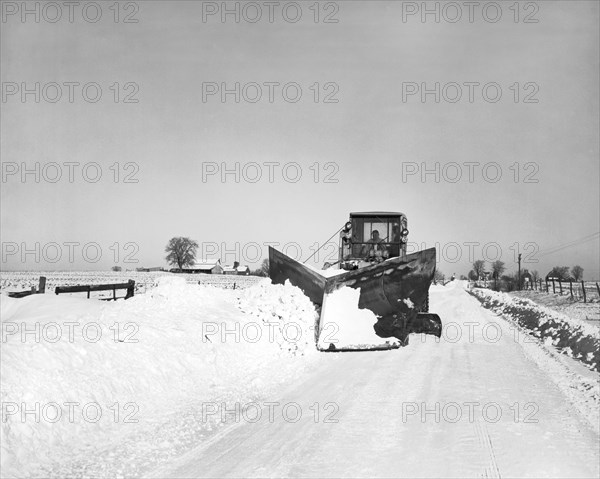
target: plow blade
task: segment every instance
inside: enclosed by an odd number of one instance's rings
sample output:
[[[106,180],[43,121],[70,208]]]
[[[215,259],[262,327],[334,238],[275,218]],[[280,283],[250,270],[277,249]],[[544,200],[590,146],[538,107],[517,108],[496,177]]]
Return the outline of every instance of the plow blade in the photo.
[[[409,333],[430,334],[441,337],[441,320],[436,314],[420,312],[427,299],[428,290],[435,271],[436,251],[432,248],[393,259],[360,269],[344,272],[332,277],[326,277],[274,249],[269,247],[270,277],[274,283],[281,284],[288,280],[303,291],[314,303],[321,306],[321,313],[317,330],[317,345],[319,349],[329,351],[387,349],[407,345]]]
[[[314,270],[296,261],[271,247],[269,247],[269,276],[274,284],[283,284],[289,279],[290,283],[299,288],[310,298],[312,302],[318,305],[322,305],[326,284],[326,278]]]

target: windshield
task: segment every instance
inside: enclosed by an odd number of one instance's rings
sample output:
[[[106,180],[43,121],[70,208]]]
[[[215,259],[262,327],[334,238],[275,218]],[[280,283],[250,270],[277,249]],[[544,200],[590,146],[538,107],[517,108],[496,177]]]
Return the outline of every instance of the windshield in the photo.
[[[369,256],[380,256],[384,258],[399,256],[401,240],[401,232],[406,221],[399,217],[384,218],[374,217],[354,217],[352,220],[352,242],[351,251],[348,251],[350,257],[357,258],[363,258]]]

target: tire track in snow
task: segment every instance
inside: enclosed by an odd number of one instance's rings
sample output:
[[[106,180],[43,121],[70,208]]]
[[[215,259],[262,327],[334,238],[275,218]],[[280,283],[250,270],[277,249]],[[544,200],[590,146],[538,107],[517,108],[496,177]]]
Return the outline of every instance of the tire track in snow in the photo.
[[[485,468],[483,476],[485,479],[490,478],[497,479],[501,478],[500,472],[497,463],[491,438],[486,425],[477,419],[474,424],[474,428],[476,432],[480,446],[489,458],[489,463]]]

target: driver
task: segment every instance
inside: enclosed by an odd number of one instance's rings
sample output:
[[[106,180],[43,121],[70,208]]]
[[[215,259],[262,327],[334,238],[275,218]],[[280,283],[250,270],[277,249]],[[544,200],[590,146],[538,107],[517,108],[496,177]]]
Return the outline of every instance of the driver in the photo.
[[[361,256],[368,258],[375,258],[378,263],[389,257],[389,254],[382,238],[380,238],[378,230],[373,230],[371,234],[371,238],[363,247],[361,252]]]

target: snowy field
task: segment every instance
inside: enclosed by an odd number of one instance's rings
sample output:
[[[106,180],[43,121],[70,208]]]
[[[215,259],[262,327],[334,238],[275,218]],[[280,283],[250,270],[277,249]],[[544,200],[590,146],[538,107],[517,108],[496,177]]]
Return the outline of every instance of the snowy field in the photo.
[[[584,303],[582,299],[576,300],[572,300],[568,294],[563,295],[548,293],[532,290],[522,291],[511,292],[510,294],[516,297],[530,299],[536,303],[564,314],[570,317],[585,320],[595,325],[600,328],[600,301],[596,295],[590,294],[588,297],[588,302]]]
[[[177,274],[158,279],[155,286],[127,301],[103,302],[52,294],[13,299],[1,295],[2,343],[2,477],[393,477],[598,477],[600,473],[599,398],[598,374],[546,343],[529,336],[519,325],[481,306],[460,281],[430,288],[430,310],[439,314],[444,324],[442,339],[413,334],[407,347],[383,352],[318,353],[314,346],[315,307],[296,287],[271,285],[269,279],[239,290],[188,283]]]
[[[8,292],[29,290],[33,287],[38,287],[40,276],[46,276],[46,292],[53,294],[57,286],[93,285],[98,284],[123,283],[131,279],[136,282],[135,293],[145,293],[155,287],[157,279],[164,276],[184,277],[188,283],[193,284],[199,283],[226,288],[244,288],[257,283],[261,278],[253,276],[237,275],[176,274],[165,272],[148,272],[126,271],[121,272],[77,271],[69,272],[61,271],[59,272],[0,272],[0,293],[6,294]],[[94,292],[92,297],[111,297],[113,292]],[[76,293],[76,297],[85,297],[85,293]],[[124,291],[119,295],[124,297]]]

